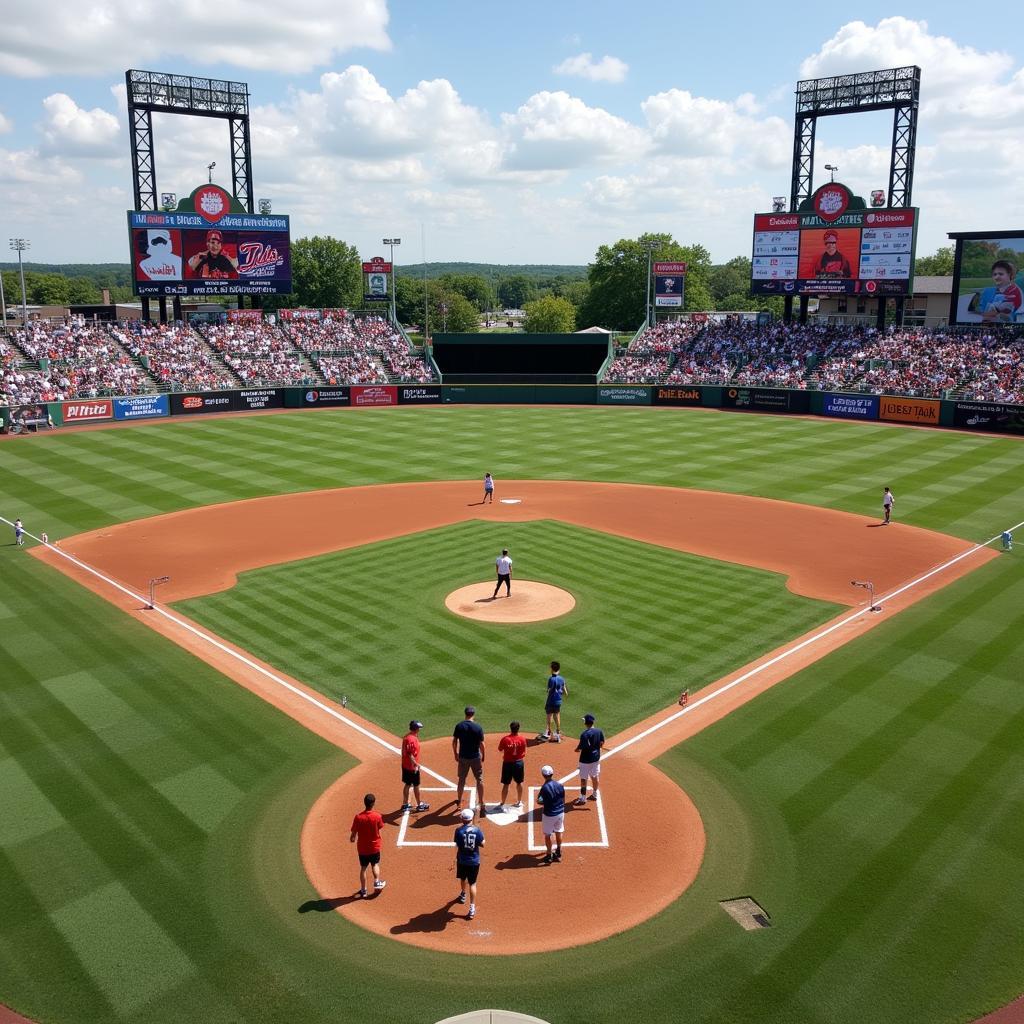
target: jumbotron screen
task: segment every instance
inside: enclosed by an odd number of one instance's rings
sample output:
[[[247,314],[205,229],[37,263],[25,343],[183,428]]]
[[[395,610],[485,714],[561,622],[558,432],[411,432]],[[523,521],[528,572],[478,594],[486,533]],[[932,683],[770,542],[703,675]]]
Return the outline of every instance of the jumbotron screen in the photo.
[[[880,209],[847,209],[835,216],[823,215],[816,210],[806,212],[757,214],[754,221],[751,293],[756,294],[859,294],[883,296],[908,295],[912,289],[917,217],[917,208],[884,208]]]
[[[134,294],[145,297],[288,294],[292,290],[290,252],[290,224],[287,215],[249,214],[217,184],[200,187],[174,211],[130,211],[128,215]]]

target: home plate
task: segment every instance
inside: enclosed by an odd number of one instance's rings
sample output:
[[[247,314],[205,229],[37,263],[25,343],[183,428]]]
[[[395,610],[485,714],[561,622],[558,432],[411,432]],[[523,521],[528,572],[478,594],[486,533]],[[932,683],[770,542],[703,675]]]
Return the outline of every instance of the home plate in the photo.
[[[485,819],[481,819],[485,822],[501,826],[510,825],[525,819],[529,812],[524,807],[516,809],[506,804],[506,811],[500,812],[496,809],[489,808]]]
[[[509,504],[518,504],[522,503],[522,499],[516,498],[501,498],[498,503]]]

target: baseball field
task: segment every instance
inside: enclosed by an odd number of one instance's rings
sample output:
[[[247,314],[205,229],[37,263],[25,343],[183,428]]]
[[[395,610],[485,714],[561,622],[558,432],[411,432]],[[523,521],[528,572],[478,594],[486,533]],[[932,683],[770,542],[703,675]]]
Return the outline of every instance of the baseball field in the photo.
[[[0,514],[60,549],[0,544],[0,1003],[44,1024],[73,1021],[432,1021],[480,1007],[515,1009],[557,1024],[617,1020],[731,1022],[968,1022],[1024,992],[1024,576],[1019,551],[988,542],[1024,519],[1024,447],[1013,439],[885,426],[672,409],[443,408],[313,412],[91,429],[0,442]],[[436,901],[438,886],[455,891],[448,840],[454,821],[438,813],[452,769],[447,740],[464,704],[476,704],[489,738],[518,716],[532,735],[540,726],[547,661],[560,658],[570,687],[567,733],[591,710],[609,737],[602,810],[607,841],[569,850],[565,863],[538,868],[528,826],[488,824],[478,917],[472,924]],[[445,609],[446,594],[490,578],[501,547],[513,552],[517,578],[550,584],[573,595],[571,612],[538,622],[478,622]],[[354,901],[355,858],[347,838],[354,793],[374,787],[387,820],[383,876],[394,879],[373,900]],[[426,764],[441,776],[423,822],[400,815],[397,758],[387,749],[412,717],[423,719]],[[771,652],[837,628],[814,655],[766,681],[746,669]],[[749,896],[764,909],[766,927],[744,930],[720,905]],[[527,764],[572,769],[571,745],[531,747]],[[230,647],[219,654],[180,640],[168,613]],[[476,507],[486,469],[519,505]],[[171,577],[155,594],[162,611],[145,612],[111,582],[142,595],[152,577]],[[596,813],[568,815],[566,839],[598,835]],[[851,578],[875,579],[883,611],[869,613]],[[897,494],[896,524],[878,530],[881,486]],[[300,688],[321,705],[282,696],[275,679]],[[899,599],[886,596],[964,555]],[[238,668],[232,650],[264,673],[258,682]],[[107,581],[64,564],[74,552]]]

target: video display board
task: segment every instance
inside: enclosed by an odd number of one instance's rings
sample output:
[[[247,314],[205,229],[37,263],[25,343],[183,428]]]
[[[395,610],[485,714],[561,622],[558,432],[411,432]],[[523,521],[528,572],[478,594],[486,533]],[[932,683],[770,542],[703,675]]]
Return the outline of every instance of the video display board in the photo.
[[[957,240],[954,261],[954,276],[950,320],[951,324],[1000,325],[1024,323],[1024,231],[949,235]]]
[[[756,214],[754,219],[751,290],[753,294],[860,294],[890,296],[911,294],[917,223],[917,208],[868,209],[843,186],[836,184],[819,188],[807,209],[796,213]]]
[[[128,216],[134,294],[146,297],[286,294],[291,292],[290,224],[288,216],[250,214],[218,185],[203,185],[172,211],[129,211]]]

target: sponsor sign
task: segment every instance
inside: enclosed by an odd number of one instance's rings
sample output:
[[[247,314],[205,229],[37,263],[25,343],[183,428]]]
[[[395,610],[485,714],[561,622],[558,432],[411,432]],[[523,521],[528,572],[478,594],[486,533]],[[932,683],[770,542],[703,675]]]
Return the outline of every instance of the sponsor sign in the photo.
[[[233,406],[236,411],[256,410],[274,408],[282,408],[284,404],[283,390],[271,388],[269,389],[248,389],[237,392]]]
[[[398,398],[399,404],[427,404],[440,403],[442,399],[442,390],[440,385],[421,385],[417,386],[398,386]]]
[[[685,275],[657,274],[655,278],[655,307],[682,307],[685,281]]]
[[[857,395],[834,393],[825,393],[823,412],[825,416],[841,418],[874,420],[878,418],[879,410],[879,397],[875,395]]]
[[[67,401],[62,403],[62,416],[64,424],[108,420],[113,418],[113,401],[109,399],[93,399],[86,401]]]
[[[783,389],[749,387],[729,387],[722,390],[722,403],[724,407],[755,410],[762,412],[793,413],[809,413],[810,403],[808,392]]]
[[[38,430],[51,429],[48,407],[44,402],[33,405],[18,406],[10,408],[9,417],[10,423],[20,425],[29,430]]]
[[[701,387],[689,386],[659,386],[653,389],[653,404],[658,405],[687,406],[699,406],[703,404]]]
[[[398,390],[397,386],[391,385],[350,385],[351,405],[359,407],[382,406],[392,406],[398,404],[397,394]]]
[[[659,262],[653,262],[653,270],[655,274],[684,275],[687,273],[687,263],[682,261],[678,262]]]
[[[937,426],[939,422],[939,414],[940,404],[939,400],[901,398],[882,396],[880,400],[879,413],[879,418],[883,420],[911,423],[916,423]]]
[[[651,405],[651,388],[646,386],[608,386],[599,388],[597,397],[598,403],[602,405],[606,404],[615,405],[621,404],[628,405]]]
[[[119,420],[130,420],[159,417],[167,417],[170,413],[170,406],[167,394],[149,395],[114,399],[113,406],[114,419]]]
[[[263,318],[263,311],[258,309],[235,309],[228,310],[226,314],[228,322],[262,322]]]
[[[1024,434],[1024,406],[998,403],[968,402],[955,402],[953,412],[953,425],[961,429]]]
[[[303,405],[309,407],[346,406],[350,405],[350,387],[329,387],[306,390],[303,394]]]
[[[190,415],[232,411],[233,405],[231,392],[204,392],[199,393],[172,394],[170,398],[171,404],[171,411],[173,415]]]
[[[278,310],[278,315],[283,321],[302,320],[317,320],[321,319],[321,311],[314,309],[297,309],[283,308]]]

